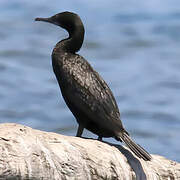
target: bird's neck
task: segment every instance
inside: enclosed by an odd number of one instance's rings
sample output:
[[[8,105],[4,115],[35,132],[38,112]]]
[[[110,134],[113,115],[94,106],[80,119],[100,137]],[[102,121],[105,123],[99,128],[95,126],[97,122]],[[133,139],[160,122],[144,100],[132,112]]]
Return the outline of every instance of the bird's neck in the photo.
[[[76,28],[73,32],[69,32],[69,37],[66,39],[62,40],[56,44],[55,50],[58,51],[62,51],[70,53],[75,53],[80,50],[81,47],[84,39],[84,27],[80,27]]]

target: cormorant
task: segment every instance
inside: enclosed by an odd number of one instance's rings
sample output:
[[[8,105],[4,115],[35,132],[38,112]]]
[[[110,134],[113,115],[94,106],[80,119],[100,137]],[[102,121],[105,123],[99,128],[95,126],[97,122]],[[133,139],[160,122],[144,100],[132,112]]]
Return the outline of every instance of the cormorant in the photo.
[[[143,158],[145,160],[151,160],[151,155],[147,152],[139,145],[134,142],[130,137],[128,132],[124,128],[120,119],[120,113],[115,99],[110,89],[106,83],[101,77],[91,66],[83,57],[75,53],[79,51],[83,43],[85,30],[82,22],[80,18],[77,14],[70,12],[62,12],[48,18],[36,18],[35,21],[43,21],[51,23],[61,27],[67,30],[69,34],[69,37],[57,43],[52,53],[52,62],[53,70],[57,79],[63,97],[67,105],[75,117],[79,125],[76,136],[81,137],[84,127],[97,135],[99,140],[102,140],[102,137],[113,137],[117,140],[125,143],[139,158]]]

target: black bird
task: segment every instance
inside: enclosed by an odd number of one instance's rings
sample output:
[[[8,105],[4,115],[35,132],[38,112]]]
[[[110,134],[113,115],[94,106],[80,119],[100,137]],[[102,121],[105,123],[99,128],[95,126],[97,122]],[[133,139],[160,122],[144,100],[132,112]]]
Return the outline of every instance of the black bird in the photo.
[[[82,22],[80,18],[77,14],[70,12],[62,12],[48,18],[36,18],[35,21],[43,21],[51,23],[61,27],[67,30],[69,34],[69,37],[57,43],[52,53],[52,63],[53,69],[60,87],[62,95],[67,105],[75,117],[79,125],[76,136],[81,137],[84,129],[85,128],[94,133],[98,135],[98,139],[102,141],[102,137],[113,137],[117,140],[125,143],[139,158],[143,158],[145,160],[151,160],[151,155],[147,152],[139,145],[134,142],[130,137],[128,132],[124,128],[120,119],[120,113],[115,99],[110,89],[106,83],[101,77],[91,66],[83,57],[75,53],[79,51],[83,43],[85,30]]]

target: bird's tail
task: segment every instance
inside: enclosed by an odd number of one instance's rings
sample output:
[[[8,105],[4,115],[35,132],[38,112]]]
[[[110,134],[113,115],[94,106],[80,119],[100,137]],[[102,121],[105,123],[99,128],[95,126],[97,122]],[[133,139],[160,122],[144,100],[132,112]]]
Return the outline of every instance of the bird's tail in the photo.
[[[134,154],[140,158],[145,159],[143,160],[148,161],[152,159],[152,156],[144,149],[139,145],[134,142],[130,137],[126,131],[122,132],[124,133],[121,133],[119,138],[127,145]]]

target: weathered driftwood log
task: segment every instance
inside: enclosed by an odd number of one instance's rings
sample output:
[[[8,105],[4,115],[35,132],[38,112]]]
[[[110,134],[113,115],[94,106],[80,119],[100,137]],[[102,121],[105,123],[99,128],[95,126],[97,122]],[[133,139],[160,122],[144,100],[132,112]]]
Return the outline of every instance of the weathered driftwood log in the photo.
[[[62,180],[66,179],[85,180],[97,179],[98,180],[130,180],[134,179],[151,180],[180,180],[180,164],[157,155],[153,155],[153,160],[149,162],[146,162],[134,156],[128,149],[121,146],[98,141],[98,140],[64,136],[59,134],[48,132],[39,131],[19,124],[0,124],[0,179],[25,179]]]

